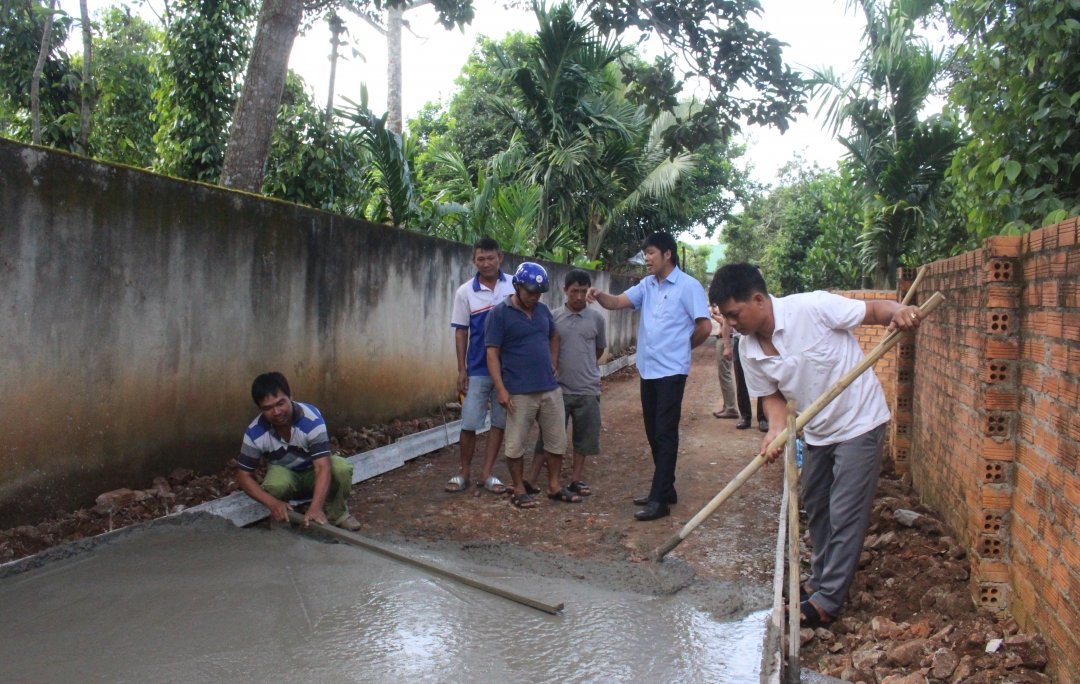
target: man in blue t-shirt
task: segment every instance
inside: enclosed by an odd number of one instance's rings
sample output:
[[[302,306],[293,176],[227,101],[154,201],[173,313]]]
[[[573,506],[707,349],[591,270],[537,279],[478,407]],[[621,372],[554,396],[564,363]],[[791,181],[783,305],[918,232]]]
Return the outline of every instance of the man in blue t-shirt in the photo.
[[[538,264],[527,262],[520,265],[513,278],[515,294],[493,308],[487,319],[485,335],[488,368],[497,393],[497,401],[507,412],[504,442],[508,466],[514,485],[513,504],[519,508],[534,508],[537,504],[527,490],[523,479],[523,458],[530,429],[534,421],[539,422],[549,472],[548,495],[550,499],[573,503],[580,502],[581,498],[561,485],[559,478],[566,437],[564,411],[561,389],[555,377],[559,340],[550,310],[539,301],[542,293],[549,290],[548,273]]]
[[[287,503],[290,499],[311,495],[311,501],[304,516],[304,527],[312,520],[323,525],[329,523],[350,531],[360,530],[360,523],[348,512],[347,501],[351,490],[353,469],[351,464],[341,456],[332,455],[326,425],[320,412],[314,406],[292,400],[288,380],[280,373],[272,372],[259,375],[253,383],[251,393],[260,413],[246,429],[238,462],[237,483],[246,494],[268,508],[274,521],[286,521],[291,506]],[[261,486],[252,475],[264,457],[269,465]]]

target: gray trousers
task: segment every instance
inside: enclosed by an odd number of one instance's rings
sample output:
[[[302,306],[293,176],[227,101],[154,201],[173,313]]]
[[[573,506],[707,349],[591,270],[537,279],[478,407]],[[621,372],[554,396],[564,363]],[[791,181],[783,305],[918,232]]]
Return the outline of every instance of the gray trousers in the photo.
[[[809,587],[812,591],[811,601],[828,614],[836,616],[845,599],[857,569],[876,490],[886,426],[883,424],[857,437],[835,444],[820,446],[807,445],[800,480],[800,495],[809,519],[809,531],[813,546]]]
[[[736,409],[736,394],[735,381],[732,372],[733,361],[729,360],[725,360],[723,355],[724,349],[723,339],[718,336],[716,344],[716,350],[719,382],[723,400],[723,406],[721,410]]]

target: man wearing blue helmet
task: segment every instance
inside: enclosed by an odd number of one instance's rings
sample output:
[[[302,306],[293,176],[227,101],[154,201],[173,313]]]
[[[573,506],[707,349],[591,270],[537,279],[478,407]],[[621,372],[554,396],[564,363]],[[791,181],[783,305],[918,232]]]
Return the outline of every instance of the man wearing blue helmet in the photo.
[[[571,503],[580,502],[581,498],[561,485],[559,478],[566,439],[564,409],[561,390],[555,376],[559,349],[559,340],[551,312],[539,299],[549,288],[548,274],[540,264],[526,262],[519,266],[513,277],[514,294],[493,308],[486,322],[485,338],[488,369],[496,389],[498,402],[507,412],[504,447],[514,487],[513,504],[519,508],[533,508],[537,505],[526,489],[523,476],[523,458],[527,449],[526,442],[533,422],[539,422],[549,474],[548,495],[550,499]]]

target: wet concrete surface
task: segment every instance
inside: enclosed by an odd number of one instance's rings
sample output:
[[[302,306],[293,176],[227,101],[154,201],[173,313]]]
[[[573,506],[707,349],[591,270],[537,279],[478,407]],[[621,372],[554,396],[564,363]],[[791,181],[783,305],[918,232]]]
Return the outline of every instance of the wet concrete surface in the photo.
[[[87,552],[0,581],[0,657],[4,682],[307,682],[496,681],[757,682],[768,595],[766,587],[695,578],[692,567],[678,562],[660,565],[580,560],[505,544],[399,543],[403,548],[522,593],[567,603],[565,612],[554,617],[357,549],[282,529],[236,529],[225,521],[204,517],[184,516],[131,533]]]

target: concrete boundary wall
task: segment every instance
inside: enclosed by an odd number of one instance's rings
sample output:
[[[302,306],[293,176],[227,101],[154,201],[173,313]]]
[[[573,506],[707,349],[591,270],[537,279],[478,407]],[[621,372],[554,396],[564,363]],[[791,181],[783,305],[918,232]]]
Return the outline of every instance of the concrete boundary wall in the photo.
[[[980,249],[932,264],[921,289],[924,297],[938,289],[947,301],[920,329],[916,337],[898,346],[899,371],[914,370],[907,393],[910,424],[908,460],[918,494],[943,515],[967,549],[971,565],[971,590],[976,604],[1015,617],[1024,631],[1039,630],[1050,648],[1050,671],[1057,681],[1071,681],[1080,667],[1080,486],[1077,457],[1080,449],[1080,260],[1075,219],[1018,236],[989,238]]]
[[[289,377],[296,398],[319,406],[332,429],[424,414],[455,395],[456,361],[449,319],[454,290],[472,274],[469,246],[234,191],[175,179],[0,139],[0,412],[16,419],[0,447],[0,526],[20,524],[57,511],[89,505],[99,493],[121,486],[147,487],[152,477],[180,467],[214,472],[236,453],[243,429],[255,414],[249,393],[251,379],[260,372],[279,369]],[[617,355],[635,342],[636,313],[606,312],[610,350]],[[632,285],[633,279],[594,272],[595,284],[617,294]],[[545,263],[557,283],[569,267]],[[561,287],[544,300],[555,306],[562,304]],[[504,268],[511,269],[522,259],[508,255]]]

